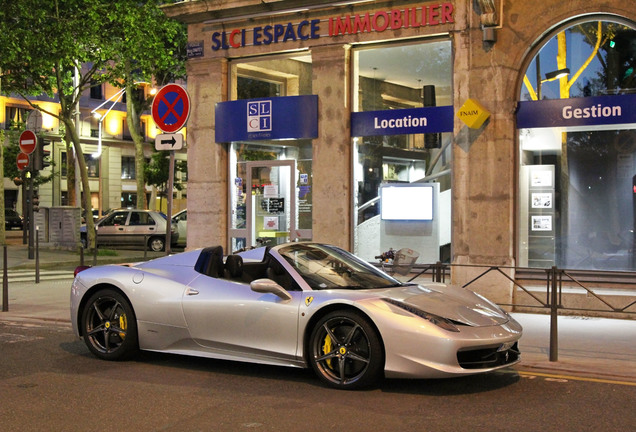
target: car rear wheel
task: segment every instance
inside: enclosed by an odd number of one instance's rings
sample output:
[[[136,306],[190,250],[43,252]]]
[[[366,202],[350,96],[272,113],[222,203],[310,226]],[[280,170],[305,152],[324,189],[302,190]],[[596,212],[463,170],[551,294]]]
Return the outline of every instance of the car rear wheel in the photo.
[[[138,342],[136,320],[131,305],[119,292],[111,289],[105,289],[97,292],[90,297],[83,311],[81,321],[83,339],[91,352],[98,357],[107,360],[118,360],[130,357],[138,348]]]
[[[163,238],[159,237],[153,237],[148,241],[148,246],[152,251],[159,252],[164,250],[165,243]]]
[[[310,364],[321,380],[331,387],[342,389],[352,389],[374,385],[381,376],[384,365],[384,357],[382,344],[376,330],[364,317],[353,311],[335,311],[322,318],[313,329],[310,340]]]

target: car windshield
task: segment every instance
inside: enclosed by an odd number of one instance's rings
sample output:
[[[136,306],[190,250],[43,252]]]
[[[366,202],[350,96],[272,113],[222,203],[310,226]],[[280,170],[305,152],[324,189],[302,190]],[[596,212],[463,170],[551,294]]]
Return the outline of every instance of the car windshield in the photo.
[[[300,275],[312,288],[317,290],[334,289],[361,289],[384,288],[400,286],[401,282],[380,271],[371,265],[361,260],[348,252],[336,247],[317,244],[309,244],[297,243],[284,246],[276,250]]]

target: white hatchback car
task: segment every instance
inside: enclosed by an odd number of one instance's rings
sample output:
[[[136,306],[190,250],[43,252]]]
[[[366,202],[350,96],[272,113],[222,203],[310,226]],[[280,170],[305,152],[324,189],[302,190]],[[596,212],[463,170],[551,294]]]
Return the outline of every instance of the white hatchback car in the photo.
[[[97,246],[137,246],[146,247],[153,251],[159,251],[164,250],[166,237],[166,228],[167,218],[165,214],[157,211],[133,209],[119,209],[111,212],[95,224],[97,233]],[[179,237],[176,224],[171,225],[171,245],[176,246]],[[82,246],[87,247],[86,225],[83,225],[80,230]]]

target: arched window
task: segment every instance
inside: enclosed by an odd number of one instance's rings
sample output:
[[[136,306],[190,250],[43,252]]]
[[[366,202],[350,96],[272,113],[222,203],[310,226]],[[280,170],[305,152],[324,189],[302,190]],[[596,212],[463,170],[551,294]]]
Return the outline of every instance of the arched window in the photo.
[[[519,265],[546,268],[556,265],[561,268],[595,270],[635,270],[634,241],[636,218],[636,116],[632,113],[636,98],[636,27],[629,21],[605,15],[597,18],[588,17],[567,23],[539,42],[523,78],[517,116],[520,155],[519,190]]]

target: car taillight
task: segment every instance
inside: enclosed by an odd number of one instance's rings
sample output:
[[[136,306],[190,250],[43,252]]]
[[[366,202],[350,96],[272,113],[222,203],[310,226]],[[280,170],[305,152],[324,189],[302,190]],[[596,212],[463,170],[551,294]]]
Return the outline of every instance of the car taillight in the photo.
[[[74,273],[74,277],[75,277],[81,272],[87,269],[91,268],[91,266],[87,266],[83,265],[75,268]]]

